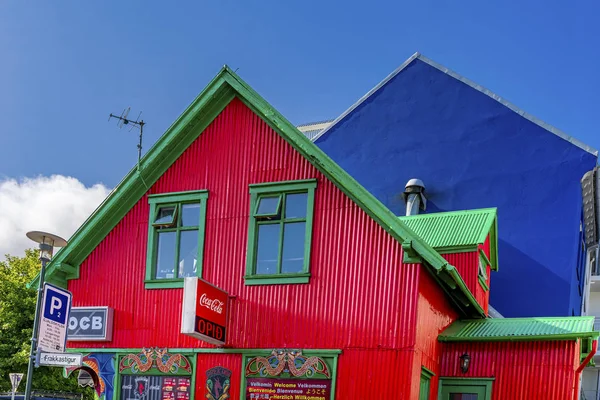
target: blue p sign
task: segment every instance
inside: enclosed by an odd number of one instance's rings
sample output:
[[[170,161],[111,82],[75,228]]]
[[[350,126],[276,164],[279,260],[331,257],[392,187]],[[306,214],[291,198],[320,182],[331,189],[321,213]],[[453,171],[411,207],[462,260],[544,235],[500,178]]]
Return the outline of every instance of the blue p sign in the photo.
[[[69,298],[64,294],[58,291],[53,290],[52,287],[48,287],[46,293],[46,297],[44,301],[44,317],[51,320],[61,324],[65,324],[68,316],[68,312]]]

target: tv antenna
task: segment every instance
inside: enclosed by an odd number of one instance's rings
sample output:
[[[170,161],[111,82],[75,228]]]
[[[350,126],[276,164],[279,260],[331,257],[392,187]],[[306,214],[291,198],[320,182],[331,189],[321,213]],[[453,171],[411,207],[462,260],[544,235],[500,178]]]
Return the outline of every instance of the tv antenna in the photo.
[[[139,136],[139,142],[137,146],[138,150],[138,166],[141,159],[143,129],[145,122],[139,118],[142,114],[141,110],[138,116],[135,120],[128,118],[131,107],[127,107],[129,108],[124,109],[120,116],[115,115],[111,113],[109,116],[109,122],[113,118],[117,119],[117,126],[121,129],[125,125],[130,125],[129,131],[133,130],[136,126],[140,131]]]

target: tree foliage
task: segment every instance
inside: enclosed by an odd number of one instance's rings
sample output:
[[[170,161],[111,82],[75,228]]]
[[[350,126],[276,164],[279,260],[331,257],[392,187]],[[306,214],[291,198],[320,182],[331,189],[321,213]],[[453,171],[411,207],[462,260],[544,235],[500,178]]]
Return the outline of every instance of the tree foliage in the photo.
[[[0,263],[0,392],[7,392],[11,390],[9,378],[9,373],[18,372],[26,374],[27,370],[36,301],[36,290],[25,287],[39,273],[40,265],[37,250],[26,250],[25,257],[19,257],[7,255],[6,260]],[[78,386],[75,378],[65,379],[62,375],[62,368],[41,367],[34,370],[32,385],[34,391],[53,391],[86,393],[86,398],[92,398],[89,388],[84,390]],[[24,391],[26,377],[25,375],[18,391]]]

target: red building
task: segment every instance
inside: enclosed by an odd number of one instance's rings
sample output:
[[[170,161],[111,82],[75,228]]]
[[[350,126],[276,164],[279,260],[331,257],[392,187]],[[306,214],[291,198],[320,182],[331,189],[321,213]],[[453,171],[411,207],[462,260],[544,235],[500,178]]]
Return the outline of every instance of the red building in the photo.
[[[72,291],[75,307],[108,307],[104,310],[76,309],[71,314],[68,348],[86,355],[83,370],[90,373],[100,396],[108,399],[340,399],[577,399],[580,372],[596,349],[597,332],[593,332],[593,317],[530,319],[489,319],[487,315],[491,272],[497,270],[496,209],[397,217],[332,161],[227,67],[223,69],[75,234],[49,265],[47,280]]]

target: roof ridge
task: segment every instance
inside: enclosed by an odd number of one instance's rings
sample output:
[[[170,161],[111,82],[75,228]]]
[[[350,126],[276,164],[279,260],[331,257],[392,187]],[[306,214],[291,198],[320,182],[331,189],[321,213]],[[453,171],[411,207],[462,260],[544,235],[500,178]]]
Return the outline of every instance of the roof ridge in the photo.
[[[315,141],[334,127],[350,113],[406,68],[410,64],[417,59],[465,84],[487,96],[493,99],[504,106],[547,131],[561,138],[587,152],[598,157],[598,150],[571,136],[557,128],[528,113],[490,90],[436,62],[418,52],[416,52],[405,61],[396,69],[370,90],[333,121],[330,126],[319,133],[311,140]]]

